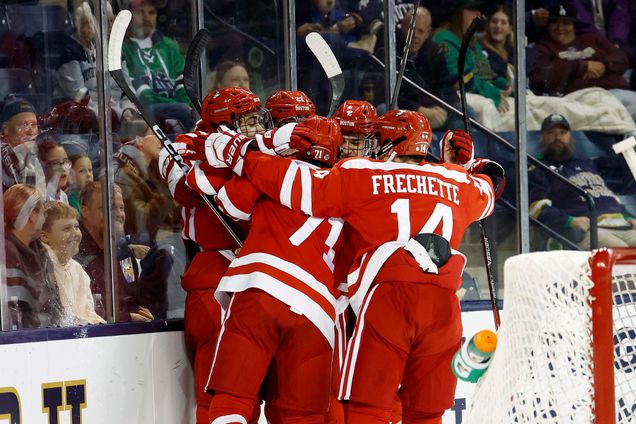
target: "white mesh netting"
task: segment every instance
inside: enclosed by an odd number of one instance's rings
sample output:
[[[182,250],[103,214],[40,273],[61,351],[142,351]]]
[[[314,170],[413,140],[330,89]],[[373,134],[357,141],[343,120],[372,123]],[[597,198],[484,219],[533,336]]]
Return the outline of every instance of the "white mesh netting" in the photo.
[[[589,291],[592,285],[588,263],[590,252],[554,252],[540,252],[516,256],[507,260],[504,267],[505,285],[504,311],[501,326],[498,331],[498,346],[488,370],[477,386],[469,408],[463,420],[464,424],[501,424],[516,423],[539,424],[578,424],[593,423],[593,397],[591,312]],[[615,266],[613,277],[614,305],[614,340],[617,424],[636,423],[636,266]]]

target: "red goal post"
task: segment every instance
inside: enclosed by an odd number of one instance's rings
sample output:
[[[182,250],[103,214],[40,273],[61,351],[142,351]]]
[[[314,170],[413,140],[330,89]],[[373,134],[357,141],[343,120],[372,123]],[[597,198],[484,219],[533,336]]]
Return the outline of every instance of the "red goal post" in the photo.
[[[498,332],[499,343],[488,370],[477,386],[463,423],[576,424],[590,423],[603,424],[636,422],[636,248],[613,248],[587,252],[553,251],[518,255],[507,260],[504,268],[505,290],[502,324]]]

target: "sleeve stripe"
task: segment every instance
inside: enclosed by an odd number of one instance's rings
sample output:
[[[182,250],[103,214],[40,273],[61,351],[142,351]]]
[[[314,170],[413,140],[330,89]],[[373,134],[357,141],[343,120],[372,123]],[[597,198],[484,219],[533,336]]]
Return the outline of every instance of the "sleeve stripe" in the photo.
[[[219,191],[217,198],[220,203],[222,204],[225,211],[228,214],[233,218],[241,220],[246,221],[250,220],[251,215],[241,210],[233,204],[227,193],[225,187],[222,187]]]
[[[292,192],[293,182],[300,166],[292,162],[290,164],[283,181],[280,192],[280,203],[284,206],[291,208],[291,196]]]
[[[204,193],[209,195],[213,195],[217,193],[206,177],[205,173],[198,165],[193,168],[195,178],[195,182],[198,188]]]
[[[309,167],[300,167],[301,179],[301,209],[305,214],[309,215],[313,215],[312,210],[312,200],[311,196],[312,192],[312,178]]]
[[[491,187],[490,183],[482,178],[476,177],[478,176],[473,176],[474,180],[479,184],[481,192],[486,194],[487,198],[487,203],[479,219],[483,219],[493,213],[494,207],[494,194]]]

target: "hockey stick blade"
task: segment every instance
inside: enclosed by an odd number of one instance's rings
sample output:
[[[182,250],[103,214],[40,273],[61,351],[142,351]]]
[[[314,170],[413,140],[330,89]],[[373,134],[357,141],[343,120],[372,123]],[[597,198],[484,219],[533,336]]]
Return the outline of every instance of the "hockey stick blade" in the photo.
[[[335,111],[339,103],[343,93],[345,84],[343,72],[334,54],[329,46],[320,34],[316,32],[312,32],[307,35],[305,39],[307,45],[317,59],[324,71],[329,81],[331,89],[331,99],[327,116],[331,117]]]
[[[200,116],[202,107],[201,101],[197,92],[196,76],[201,57],[212,36],[211,32],[204,28],[199,30],[191,42],[188,49],[185,61],[183,75],[184,87],[187,95]]]
[[[118,13],[113,24],[111,31],[108,48],[108,60],[109,72],[111,76],[129,99],[135,104],[142,118],[149,126],[160,141],[162,145],[168,152],[177,165],[186,173],[190,169],[178,152],[174,148],[168,138],[150,116],[133,90],[128,84],[122,70],[121,59],[122,46],[128,26],[132,17],[131,11],[123,10]],[[213,198],[200,194],[205,204],[209,207],[228,233],[241,248],[242,246],[242,240],[237,236],[237,232],[233,228],[233,224],[229,222],[218,208]]]

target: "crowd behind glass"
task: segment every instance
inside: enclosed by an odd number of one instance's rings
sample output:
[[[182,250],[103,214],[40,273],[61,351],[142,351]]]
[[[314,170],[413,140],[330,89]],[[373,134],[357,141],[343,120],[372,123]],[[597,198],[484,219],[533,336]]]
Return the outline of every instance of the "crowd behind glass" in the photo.
[[[178,318],[183,316],[184,295],[179,283],[187,262],[186,247],[181,237],[181,208],[158,173],[157,162],[162,145],[114,81],[110,83],[109,107],[103,111],[98,100],[98,35],[97,2],[61,1],[4,1],[0,8],[0,114],[3,188],[5,279],[2,301],[7,307],[9,320],[2,329],[34,328]],[[629,211],[635,201],[633,179],[621,157],[614,154],[610,145],[635,132],[636,102],[632,20],[636,2],[605,2],[600,18],[584,1],[527,1],[528,152],[554,162],[568,159],[594,160],[593,174],[618,206],[597,205],[600,222],[632,231],[636,223]],[[510,3],[457,0],[446,2],[423,1],[417,15],[398,107],[424,113],[438,137],[447,129],[462,128],[462,119],[447,106],[459,108],[457,54],[466,24],[481,12],[488,18],[468,53],[464,75],[470,115],[513,144],[514,92],[513,22]],[[382,1],[344,1],[306,0],[296,2],[298,87],[313,100],[320,115],[328,112],[328,82],[304,43],[304,37],[313,30],[321,33],[337,56],[347,81],[343,99],[368,100],[382,113],[387,110],[384,66],[384,31],[395,31],[395,54],[401,59],[414,2],[395,0],[396,29],[385,27]],[[198,118],[184,89],[182,78],[195,1],[119,0],[106,5],[109,26],[118,10],[131,9],[134,17],[122,50],[125,75],[153,118],[170,138],[190,130]],[[206,90],[234,86],[251,90],[264,101],[283,86],[282,11],[272,9],[269,1],[204,2],[204,23],[214,36],[207,49]],[[589,248],[589,223],[566,205],[557,210],[545,191],[530,197],[532,214],[581,248]],[[499,207],[494,240],[500,247],[500,262],[515,251],[504,246],[514,244],[514,211]],[[514,153],[503,151],[488,133],[476,135],[477,151],[514,168]],[[549,138],[560,140],[567,132],[577,144],[564,158],[543,147]],[[563,243],[533,227],[532,250],[563,248]],[[110,114],[112,125],[107,139],[99,124],[105,112]],[[470,258],[479,236],[468,234],[465,244]],[[567,57],[567,47],[576,45],[587,57]],[[115,183],[110,193],[104,178],[108,163]],[[109,199],[112,225],[105,224],[104,199]],[[543,120],[553,112],[565,120],[552,125]],[[107,278],[105,258],[113,258],[113,279]],[[602,105],[610,105],[602,120],[593,116]],[[507,197],[514,205],[514,184],[509,183]],[[106,156],[105,139],[112,140],[112,154]],[[545,186],[547,175],[533,176]],[[474,267],[480,266],[480,256],[475,254]],[[438,150],[433,142],[431,161]],[[114,243],[105,244],[109,234]],[[426,91],[442,100],[433,100]]]

